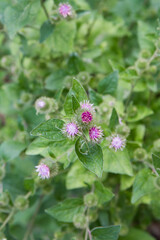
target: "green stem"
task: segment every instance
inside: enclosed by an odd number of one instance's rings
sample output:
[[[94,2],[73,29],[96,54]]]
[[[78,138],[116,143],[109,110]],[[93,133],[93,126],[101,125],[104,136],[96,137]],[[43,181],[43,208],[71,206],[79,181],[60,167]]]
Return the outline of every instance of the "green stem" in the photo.
[[[51,20],[48,12],[45,6],[44,1],[45,0],[41,0],[41,5],[43,9],[46,16],[51,23]]]
[[[10,220],[12,217],[15,211],[15,209],[12,209],[12,210],[8,216],[3,223],[0,228],[0,231],[3,229]]]

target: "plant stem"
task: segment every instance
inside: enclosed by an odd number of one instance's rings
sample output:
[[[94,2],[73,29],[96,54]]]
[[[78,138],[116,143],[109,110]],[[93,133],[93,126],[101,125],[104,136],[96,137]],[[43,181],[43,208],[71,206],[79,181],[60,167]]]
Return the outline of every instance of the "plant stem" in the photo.
[[[32,231],[36,217],[40,209],[41,204],[44,196],[42,195],[41,194],[39,201],[39,202],[35,211],[29,224],[25,233],[23,240],[27,240]]]
[[[45,6],[44,1],[45,0],[41,0],[41,5],[43,9],[46,16],[50,22],[51,22],[49,14]]]
[[[15,211],[15,209],[12,209],[12,210],[8,216],[3,223],[0,228],[0,231],[3,229],[10,220],[12,217]]]

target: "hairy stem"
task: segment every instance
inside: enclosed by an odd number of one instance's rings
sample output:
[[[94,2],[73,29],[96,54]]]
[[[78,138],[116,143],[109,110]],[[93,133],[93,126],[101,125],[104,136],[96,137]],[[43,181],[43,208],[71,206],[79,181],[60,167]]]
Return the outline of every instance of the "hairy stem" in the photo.
[[[12,210],[8,216],[3,223],[0,228],[0,231],[3,229],[10,220],[15,212],[15,209],[12,209]]]
[[[35,221],[37,215],[40,209],[43,198],[43,195],[41,195],[39,201],[39,202],[35,211],[29,224],[25,233],[23,240],[28,240],[28,238],[30,235],[32,231]]]

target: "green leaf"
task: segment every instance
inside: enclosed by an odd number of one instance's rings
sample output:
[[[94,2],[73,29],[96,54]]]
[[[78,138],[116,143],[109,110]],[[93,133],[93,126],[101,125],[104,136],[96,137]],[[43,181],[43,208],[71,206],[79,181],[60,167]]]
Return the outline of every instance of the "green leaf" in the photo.
[[[62,120],[56,119],[51,119],[47,121],[42,123],[32,130],[31,135],[34,136],[40,136],[53,141],[61,141],[65,139],[65,137],[63,133],[62,134],[62,130],[64,123]]]
[[[46,139],[42,138],[37,138],[32,142],[31,142],[27,149],[25,153],[28,155],[32,155],[43,154],[44,151],[45,153],[47,149],[48,152],[47,146],[48,148],[50,141]]]
[[[24,144],[20,142],[10,140],[3,142],[0,146],[0,158],[4,159],[5,161],[9,161],[14,159],[18,157],[20,154],[25,148],[26,147],[25,144]]]
[[[63,87],[64,79],[66,75],[66,72],[62,69],[55,71],[45,79],[45,88],[51,91],[53,91],[61,89]]]
[[[145,106],[136,106],[137,108],[137,114],[135,115],[136,116],[128,117],[127,121],[130,122],[134,122],[144,119],[144,118],[153,114],[153,111]]]
[[[100,204],[100,205],[105,203],[106,202],[110,201],[114,196],[114,195],[108,188],[104,187],[102,183],[97,181],[95,183],[95,191],[94,191],[97,196],[98,200],[98,204]]]
[[[139,240],[143,240],[141,239],[148,240],[154,240],[156,239],[151,236],[145,231],[139,230],[141,229],[131,228],[129,232],[126,236],[122,237],[120,237],[120,240],[136,240],[134,239]]]
[[[39,1],[35,0],[36,1],[27,0],[23,0],[21,1],[20,1],[16,4],[12,6],[8,6],[5,10],[4,15],[4,22],[10,38],[13,38],[17,32],[18,31],[27,24],[31,24],[30,23],[35,17],[38,11],[39,11],[40,5]]]
[[[102,93],[103,94],[114,94],[117,88],[118,82],[118,71],[115,71],[109,75],[105,78],[99,82],[98,87],[98,92]]]
[[[155,176],[153,176],[151,171],[152,170],[144,168],[146,169],[143,169],[136,175],[135,180],[133,185],[133,189],[131,202],[134,203],[135,203],[144,196],[148,195],[157,190],[155,187],[154,183],[155,181]]]
[[[53,32],[55,26],[52,24],[51,24],[49,20],[47,21],[45,21],[42,25],[40,29],[40,41],[39,39],[40,43],[43,43]]]
[[[148,49],[152,51],[153,49],[154,51],[154,42],[150,40],[148,36],[147,35],[154,32],[154,27],[151,26],[153,25],[147,24],[148,23],[142,21],[138,21],[138,42],[141,49]]]
[[[132,166],[130,160],[127,150],[119,151],[115,152],[114,150],[108,148],[104,148],[106,149],[103,149],[104,161],[104,171],[107,172],[117,173],[121,174],[125,174],[131,176],[133,176]]]
[[[100,105],[98,104],[102,103],[103,100],[102,99],[101,95],[96,92],[92,89],[89,89],[89,96],[91,103],[93,103],[95,105]]]
[[[158,155],[152,154],[152,158],[153,164],[157,172],[160,174],[160,157],[156,156]]]
[[[94,228],[91,232],[91,234],[93,238],[93,240],[117,240],[118,238],[118,237],[120,230],[120,226],[110,226],[106,227],[100,227]]]
[[[74,49],[74,40],[76,32],[76,25],[74,21],[61,21],[55,25],[57,26],[55,27],[53,36],[51,40],[52,41],[52,45],[54,49],[54,51],[59,52],[64,54],[69,53],[71,53]]]
[[[65,103],[64,104],[64,108],[66,115],[70,115],[74,114],[74,113],[79,107],[80,105],[80,101],[81,102],[88,99],[87,95],[85,90],[78,80],[74,79],[73,78],[73,83],[72,87],[68,93],[66,97]]]
[[[34,179],[32,178],[26,178],[24,181],[24,187],[27,191],[31,191],[33,194],[35,192],[35,188]]]
[[[72,166],[67,175],[66,180],[66,185],[67,189],[73,189],[85,187],[86,187],[88,183],[90,185],[94,182],[96,175],[92,173],[87,170],[79,161],[76,161]]]
[[[67,199],[62,202],[58,203],[57,205],[45,210],[46,212],[47,213],[59,221],[65,222],[69,222],[68,223],[73,221],[73,217],[77,214],[83,213],[85,208],[84,204],[83,206],[83,201],[84,200],[76,198],[78,199]]]
[[[133,175],[133,177],[125,175],[121,175],[121,184],[120,189],[124,191],[125,190],[131,187],[133,184],[135,178]]]
[[[109,128],[112,130],[114,130],[117,124],[118,126],[119,123],[119,118],[117,112],[115,108],[113,108],[112,113],[109,124]]]
[[[82,164],[89,170],[94,173],[99,177],[103,176],[102,175],[103,169],[103,155],[101,147],[97,144],[93,144],[89,142],[88,143],[84,143],[84,140],[80,138],[76,141],[75,148],[75,150],[78,157]]]

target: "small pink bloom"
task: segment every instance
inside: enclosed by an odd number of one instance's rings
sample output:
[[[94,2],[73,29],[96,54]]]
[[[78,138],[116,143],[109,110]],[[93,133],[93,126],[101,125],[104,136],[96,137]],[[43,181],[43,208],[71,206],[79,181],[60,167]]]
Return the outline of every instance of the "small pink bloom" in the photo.
[[[64,3],[60,3],[59,6],[59,11],[60,15],[62,15],[65,19],[68,15],[69,17],[72,13],[72,10],[71,12],[72,8],[71,5]]]
[[[63,129],[63,133],[68,135],[67,136],[67,137],[72,138],[73,138],[77,135],[79,134],[79,128],[77,124],[73,122],[72,122],[65,124],[65,125]]]
[[[36,172],[38,172],[38,176],[43,179],[47,178],[47,180],[50,176],[50,170],[48,166],[44,164],[41,163],[41,164],[35,167],[36,168]]]
[[[46,104],[43,100],[37,100],[36,105],[36,106],[40,108],[44,108]]]
[[[94,108],[93,104],[92,104],[88,101],[83,101],[85,102],[81,102],[80,105],[81,109],[90,111],[91,112],[95,112],[95,108]]]
[[[97,142],[102,138],[103,134],[103,132],[100,127],[93,126],[95,127],[90,128],[89,133],[90,139],[95,142]]]
[[[86,111],[82,113],[81,116],[82,122],[87,123],[91,122],[93,118],[93,115],[88,111]]]
[[[120,149],[122,151],[125,147],[126,143],[126,139],[124,139],[118,135],[113,135],[111,138],[110,148],[112,148],[116,151]]]
[[[119,124],[122,125],[123,123],[122,124],[122,119],[123,118],[119,117]]]

